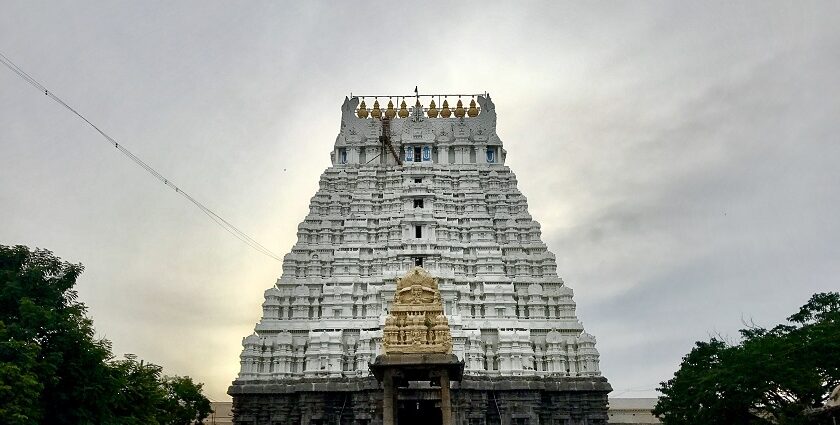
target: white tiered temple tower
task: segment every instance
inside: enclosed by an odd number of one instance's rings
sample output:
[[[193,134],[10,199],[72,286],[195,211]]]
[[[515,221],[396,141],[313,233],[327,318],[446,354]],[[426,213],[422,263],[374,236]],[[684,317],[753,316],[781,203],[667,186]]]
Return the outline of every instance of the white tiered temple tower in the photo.
[[[584,377],[601,376],[594,337],[586,333],[576,317],[572,291],[557,274],[555,257],[541,240],[540,226],[529,214],[526,199],[518,189],[515,175],[505,164],[506,153],[496,131],[496,113],[489,95],[464,96],[473,100],[464,108],[458,96],[418,96],[414,108],[392,106],[367,108],[364,97],[346,98],[342,108],[341,128],[331,155],[332,164],[320,177],[320,188],[310,202],[310,211],[298,229],[298,241],[284,259],[282,276],[265,293],[262,318],[252,335],[244,338],[239,382],[272,382],[312,378],[368,377],[368,366],[382,350],[382,331],[394,293],[395,279],[417,265],[437,277],[452,335],[453,351],[465,364],[465,375]],[[458,99],[458,106],[450,110],[449,101]],[[426,108],[419,103],[431,100]]]

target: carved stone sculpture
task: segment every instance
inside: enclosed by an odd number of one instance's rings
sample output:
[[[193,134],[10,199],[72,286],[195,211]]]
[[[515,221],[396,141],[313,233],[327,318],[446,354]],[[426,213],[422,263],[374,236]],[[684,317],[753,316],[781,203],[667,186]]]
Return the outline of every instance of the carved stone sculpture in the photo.
[[[448,321],[445,315],[437,280],[420,267],[415,267],[403,277],[397,279],[393,302],[383,330],[383,350],[385,354],[424,354],[431,353],[452,354],[452,341]]]

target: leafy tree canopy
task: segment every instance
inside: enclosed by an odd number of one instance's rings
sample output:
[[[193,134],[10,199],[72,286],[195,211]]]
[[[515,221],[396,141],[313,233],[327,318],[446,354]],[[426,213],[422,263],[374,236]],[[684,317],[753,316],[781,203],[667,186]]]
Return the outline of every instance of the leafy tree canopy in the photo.
[[[662,382],[658,390],[662,394],[654,410],[665,425],[680,424],[815,424],[830,420],[816,413],[821,408],[833,389],[840,384],[840,293],[817,293],[783,324],[770,329],[751,327],[741,330],[740,344],[729,344],[715,337],[707,342],[697,342],[694,348],[684,357],[680,368],[669,381]]]
[[[18,246],[11,247],[0,245],[0,418],[9,425],[43,423],[60,425],[91,424],[201,424],[210,412],[210,402],[201,394],[201,384],[196,384],[188,377],[162,377],[160,366],[137,361],[133,355],[121,360],[114,360],[109,340],[95,338],[93,325],[73,288],[83,268],[80,264],[63,262],[49,251]]]

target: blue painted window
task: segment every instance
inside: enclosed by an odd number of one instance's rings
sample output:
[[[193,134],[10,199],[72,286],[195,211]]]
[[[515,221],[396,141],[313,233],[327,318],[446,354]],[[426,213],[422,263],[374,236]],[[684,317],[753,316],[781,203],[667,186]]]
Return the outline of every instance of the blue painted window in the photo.
[[[344,164],[348,163],[347,162],[347,153],[346,148],[339,148],[339,163]]]
[[[405,156],[405,161],[409,162],[413,161],[413,149],[411,146],[407,146],[409,147],[406,147]]]
[[[423,157],[422,155],[423,161],[430,161],[431,159],[431,148],[428,146],[424,146],[423,149]]]
[[[486,159],[488,163],[494,163],[496,162],[495,153],[495,149],[493,148],[489,148],[488,146],[486,153]]]

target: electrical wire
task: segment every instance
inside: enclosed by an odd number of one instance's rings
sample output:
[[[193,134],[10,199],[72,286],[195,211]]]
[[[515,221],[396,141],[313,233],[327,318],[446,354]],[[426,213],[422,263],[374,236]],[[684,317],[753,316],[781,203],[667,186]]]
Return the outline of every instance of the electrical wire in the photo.
[[[104,137],[106,141],[137,165],[190,202],[217,224],[229,233],[255,250],[278,261],[283,261],[280,257],[232,224],[199,201],[194,198],[129,150],[106,133],[80,113],[61,99],[18,66],[0,51],[0,62],[28,83],[77,116]]]

